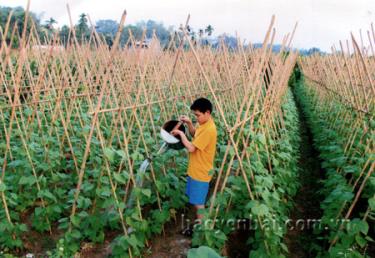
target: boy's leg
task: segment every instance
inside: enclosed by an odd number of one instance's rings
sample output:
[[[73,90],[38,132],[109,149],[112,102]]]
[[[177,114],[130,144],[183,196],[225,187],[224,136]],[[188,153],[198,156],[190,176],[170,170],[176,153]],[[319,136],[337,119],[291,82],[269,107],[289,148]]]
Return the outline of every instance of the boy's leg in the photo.
[[[201,224],[203,218],[203,214],[202,213],[201,215],[199,211],[205,208],[205,203],[209,188],[209,183],[207,182],[198,181],[191,178],[190,184],[191,190],[189,198],[189,202],[194,205],[195,215],[198,224]]]
[[[199,210],[206,208],[205,207],[204,205],[194,205],[196,215],[197,223],[200,224],[202,223],[203,218],[203,214],[201,214],[200,215]]]
[[[182,233],[183,234],[187,236],[191,236],[193,232],[193,225],[194,223],[201,224],[203,219],[203,214],[199,214],[199,210],[204,209],[205,205],[204,204],[207,196],[209,185],[207,182],[203,182],[195,180],[190,177],[187,177],[186,191],[186,195],[187,195],[189,199],[189,203],[193,205],[195,218],[193,219],[193,223],[183,230]],[[194,220],[197,219],[196,221]]]

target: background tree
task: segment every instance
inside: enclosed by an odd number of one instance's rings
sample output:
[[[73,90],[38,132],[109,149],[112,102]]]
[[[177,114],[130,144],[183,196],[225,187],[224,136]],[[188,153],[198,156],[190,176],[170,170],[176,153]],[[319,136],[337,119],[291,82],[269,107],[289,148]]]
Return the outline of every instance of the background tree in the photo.
[[[314,48],[311,48],[307,51],[307,55],[312,55],[316,53],[321,53],[321,50],[319,48],[313,47]]]
[[[42,27],[46,37],[49,38],[53,37],[55,31],[54,26],[54,24],[57,24],[57,21],[53,18],[52,17],[46,21],[45,20],[45,24]]]
[[[82,13],[79,18],[78,23],[76,26],[76,32],[77,40],[81,43],[89,39],[90,33],[90,28],[89,30],[87,15],[83,13]]]
[[[0,25],[4,31],[10,12],[13,10],[13,14],[11,18],[10,24],[10,28],[5,36],[7,45],[10,45],[14,48],[18,48],[19,44],[19,37],[14,37],[11,43],[11,34],[14,27],[16,24],[18,29],[19,35],[21,35],[24,27],[25,15],[25,10],[21,7],[17,7],[13,8],[9,7],[0,7]],[[27,23],[26,36],[30,33],[32,26],[32,22],[34,22],[37,33],[41,33],[41,28],[40,21],[36,14],[30,11],[29,15],[29,19]],[[0,43],[1,45],[2,40],[1,38]]]
[[[59,35],[61,43],[65,46],[67,46],[70,32],[70,28],[66,25],[62,26],[62,27],[59,32]]]
[[[136,25],[128,25],[126,26],[125,26],[121,35],[120,42],[121,46],[123,46],[128,43],[131,44],[131,42],[129,42],[130,36],[130,32],[134,38],[134,40],[139,40],[142,38],[143,30],[142,28]]]
[[[162,45],[165,45],[168,41],[170,33],[164,26],[163,24],[152,20],[147,20],[149,21],[142,21],[136,24],[141,30],[146,29],[146,39],[151,39],[153,36],[154,31],[156,35],[160,41]]]
[[[100,20],[98,21],[97,22],[95,28],[98,33],[103,36],[103,37],[105,41],[109,47],[112,47],[114,40],[114,39],[119,28],[119,24],[116,21],[112,20]]]
[[[238,43],[237,38],[234,37],[230,35],[226,34],[223,34],[217,37],[218,40],[212,45],[212,47],[217,48],[221,43],[222,42],[230,49],[237,49],[238,45]]]
[[[205,31],[209,37],[210,36],[211,36],[214,30],[214,28],[210,25],[208,25],[205,30]]]
[[[54,30],[54,24],[57,24],[57,22],[54,18],[50,17],[45,23],[46,28],[50,30]]]

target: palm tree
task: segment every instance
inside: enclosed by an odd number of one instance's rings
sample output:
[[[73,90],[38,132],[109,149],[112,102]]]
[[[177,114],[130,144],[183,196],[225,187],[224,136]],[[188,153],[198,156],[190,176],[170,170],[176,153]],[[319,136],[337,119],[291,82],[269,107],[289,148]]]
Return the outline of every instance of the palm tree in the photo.
[[[45,37],[49,38],[53,37],[54,32],[54,28],[53,26],[58,22],[53,18],[51,17],[50,19],[46,20],[44,25],[42,25],[44,34]],[[43,43],[45,41],[44,36],[42,39]]]
[[[89,27],[87,23],[88,22],[87,15],[83,13],[79,16],[78,24],[76,26],[76,33],[78,41],[82,42],[82,40],[85,40],[88,36],[90,32],[89,31]]]
[[[80,33],[84,33],[88,28],[87,21],[88,23],[88,20],[86,14],[82,13],[79,17],[79,19],[77,27]]]
[[[57,22],[54,18],[50,17],[50,19],[46,21],[46,28],[49,30],[53,30],[53,25],[57,23]]]
[[[205,31],[209,37],[210,36],[211,36],[214,30],[214,28],[210,25],[208,25],[205,30]]]

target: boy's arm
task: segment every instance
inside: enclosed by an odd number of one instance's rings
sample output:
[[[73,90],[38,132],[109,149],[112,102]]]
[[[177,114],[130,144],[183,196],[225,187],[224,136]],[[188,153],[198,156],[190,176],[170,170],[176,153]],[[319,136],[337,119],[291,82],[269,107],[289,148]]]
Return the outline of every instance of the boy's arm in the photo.
[[[194,152],[196,149],[196,147],[188,140],[186,136],[182,131],[178,130],[175,130],[170,133],[173,135],[179,135],[181,139],[181,141],[186,148],[189,152]]]
[[[191,121],[190,122],[189,124],[188,122],[188,128],[191,136],[194,136],[195,134],[196,129]]]

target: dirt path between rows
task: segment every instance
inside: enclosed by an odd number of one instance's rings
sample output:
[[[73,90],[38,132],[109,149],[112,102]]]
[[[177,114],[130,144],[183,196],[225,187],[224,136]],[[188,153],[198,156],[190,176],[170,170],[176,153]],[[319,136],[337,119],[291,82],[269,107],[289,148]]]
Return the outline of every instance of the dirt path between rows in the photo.
[[[289,228],[285,240],[289,250],[289,258],[299,258],[316,257],[315,253],[312,249],[317,240],[313,233],[314,221],[319,219],[322,213],[320,207],[320,203],[323,198],[319,195],[319,191],[322,187],[320,181],[324,175],[317,152],[313,145],[313,137],[306,121],[306,114],[304,114],[299,103],[296,101],[296,97],[294,96],[299,114],[300,124],[300,130],[301,140],[299,165],[300,171],[298,180],[301,184],[300,188],[295,197],[295,207],[291,210],[290,218],[293,222]]]

